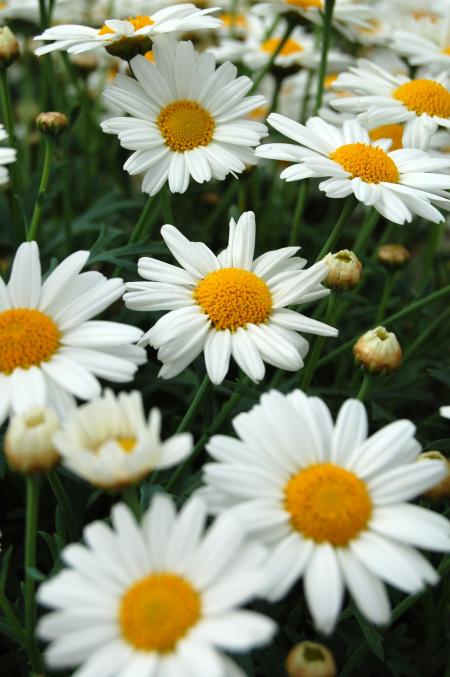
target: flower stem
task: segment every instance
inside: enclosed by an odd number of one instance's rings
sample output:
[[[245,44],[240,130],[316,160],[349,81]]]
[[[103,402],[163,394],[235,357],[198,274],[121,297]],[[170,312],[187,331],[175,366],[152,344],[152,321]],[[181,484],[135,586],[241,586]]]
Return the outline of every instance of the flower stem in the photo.
[[[134,243],[140,240],[146,227],[148,223],[148,218],[150,214],[154,201],[153,196],[149,196],[137,222],[134,227],[128,242],[130,244]],[[150,236],[150,227],[149,230],[146,234],[146,238]]]
[[[394,285],[395,279],[395,274],[389,274],[389,272],[386,276],[382,296],[378,308],[375,321],[375,325],[379,324],[382,320],[389,302],[391,293]]]
[[[72,509],[66,492],[56,471],[51,471],[48,475],[48,481],[60,508],[65,524],[68,536],[70,541],[75,541],[78,537],[78,530],[76,526]]]
[[[268,61],[261,69],[253,82],[253,85],[250,90],[249,94],[255,93],[258,88],[260,84],[267,74],[271,69],[278,55],[281,51],[288,39],[294,27],[293,23],[290,21],[288,21],[285,31],[278,44],[276,48],[271,55]]]
[[[174,220],[170,200],[170,192],[168,186],[161,191],[161,201],[163,216],[166,224],[174,225]]]
[[[25,644],[32,668],[36,672],[40,672],[40,665],[41,661],[35,637],[36,614],[35,591],[35,581],[31,572],[36,566],[36,548],[39,502],[39,478],[34,475],[26,477],[26,516],[25,539],[25,558],[24,562],[25,570],[24,598],[25,610]]]
[[[124,501],[128,506],[136,518],[140,520],[141,514],[141,507],[139,497],[137,491],[138,491],[136,486],[127,486],[122,491],[122,497]]]
[[[354,245],[353,250],[355,254],[359,256],[364,253],[365,248],[366,244],[376,225],[381,217],[378,211],[373,207],[369,212],[366,219],[363,224],[360,230]]]
[[[192,401],[182,420],[181,421],[176,430],[176,435],[189,429],[191,424],[195,417],[205,397],[209,391],[212,385],[207,375],[206,374]]]
[[[275,86],[273,94],[270,108],[270,112],[276,112],[276,111],[278,107],[278,102],[283,80],[281,77],[276,77],[275,80]]]
[[[321,336],[317,336],[315,340],[314,345],[305,368],[301,385],[302,390],[306,392],[309,388],[321,353],[327,337]],[[336,309],[336,293],[331,293],[329,297],[326,313],[323,321],[327,324],[332,322]]]
[[[49,178],[52,154],[52,148],[51,141],[46,137],[44,137],[45,146],[45,150],[43,166],[40,184],[38,193],[34,208],[30,226],[27,235],[27,240],[31,241],[35,239],[37,231],[41,218]]]
[[[325,243],[316,259],[316,262],[322,259],[327,253],[331,251],[334,244],[335,244],[339,237],[350,216],[356,207],[356,200],[352,194],[345,199],[344,207],[330,235]]]
[[[324,83],[327,69],[328,53],[330,44],[332,29],[332,18],[335,0],[325,0],[325,10],[323,16],[323,28],[322,41],[321,58],[318,76],[318,84],[314,113],[316,116],[323,103],[322,102],[324,89]]]
[[[290,246],[294,246],[297,241],[299,229],[300,224],[302,219],[306,204],[308,192],[308,180],[304,179],[301,183],[298,194],[296,206],[292,223],[291,228],[289,243]]]
[[[367,372],[365,370],[363,380],[362,382],[356,398],[360,401],[364,400],[367,394],[369,388],[371,384],[371,375]]]

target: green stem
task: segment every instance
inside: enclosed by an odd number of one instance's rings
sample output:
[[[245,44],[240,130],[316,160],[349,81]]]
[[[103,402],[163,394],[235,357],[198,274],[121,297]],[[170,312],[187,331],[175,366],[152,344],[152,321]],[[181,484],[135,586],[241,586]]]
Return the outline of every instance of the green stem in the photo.
[[[138,220],[133,229],[128,243],[131,244],[136,242],[140,240],[148,224],[148,218],[151,212],[154,200],[152,196],[148,196],[147,200],[142,211]],[[146,238],[150,236],[150,228],[146,234]]]
[[[141,514],[141,507],[139,497],[137,492],[138,490],[136,486],[127,486],[122,491],[122,497],[124,501],[128,506],[136,518],[140,520]]]
[[[299,227],[302,219],[306,204],[307,200],[308,192],[308,180],[304,179],[301,183],[298,194],[298,196],[290,233],[289,245],[292,246],[297,242]]]
[[[26,516],[25,539],[25,558],[24,562],[25,570],[24,598],[25,614],[25,644],[29,657],[32,668],[37,674],[40,670],[40,665],[41,661],[35,637],[36,614],[35,591],[35,581],[30,572],[36,565],[36,548],[39,502],[39,478],[34,475],[26,477]]]
[[[281,89],[283,81],[283,78],[279,77],[275,77],[275,86],[273,94],[270,108],[270,112],[276,112],[278,106],[278,102]]]
[[[322,336],[317,336],[315,340],[314,345],[306,365],[301,385],[302,390],[306,392],[309,388],[318,363],[319,358],[326,340],[326,337]],[[328,324],[332,322],[336,309],[336,293],[330,293],[327,308],[324,319],[324,322]]]
[[[323,103],[322,102],[324,89],[324,83],[327,69],[328,53],[330,44],[332,29],[332,18],[335,0],[325,0],[325,9],[323,17],[323,29],[322,40],[321,59],[318,76],[318,85],[314,113],[316,116]]]
[[[349,218],[356,206],[356,201],[353,195],[349,195],[345,200],[343,209],[330,235],[325,243],[315,261],[321,260],[327,253],[331,251],[334,245],[338,239],[344,227],[347,223]]]
[[[71,505],[66,492],[56,471],[51,471],[48,475],[48,481],[60,508],[65,524],[68,536],[70,541],[74,541],[78,539],[78,530],[76,526]]]
[[[163,215],[166,224],[174,225],[174,220],[171,206],[170,197],[171,193],[167,185],[161,192],[161,203]]]
[[[47,28],[48,24],[48,14],[47,12],[45,0],[39,0],[40,13],[40,17],[41,29],[44,30]]]
[[[176,430],[176,435],[189,429],[203,401],[210,389],[212,384],[206,374],[192,401],[182,420]]]
[[[435,255],[438,250],[440,242],[446,226],[445,222],[437,224],[432,224],[430,227],[431,232],[429,236],[424,259],[423,271],[423,276],[418,289],[418,296],[422,293],[426,286],[431,274]]]
[[[366,244],[376,225],[381,217],[378,211],[373,207],[369,212],[367,217],[362,226],[357,237],[353,250],[355,254],[359,256],[363,254],[365,249]]]
[[[250,90],[248,94],[253,94],[258,88],[260,84],[267,74],[271,69],[278,55],[287,41],[294,27],[294,25],[288,20],[285,31],[278,44],[276,48],[271,55],[268,61],[261,69],[256,77]]]
[[[364,400],[367,394],[369,388],[371,384],[371,376],[368,372],[364,372],[364,376],[359,390],[356,398],[360,401]]]
[[[395,280],[395,275],[387,273],[385,280],[382,296],[378,308],[375,320],[375,325],[378,325],[383,319],[386,309],[388,305]]]
[[[1,67],[0,72],[0,94],[3,118],[6,130],[8,134],[10,146],[16,147],[16,139],[14,127],[14,120],[12,104],[6,69]]]
[[[30,226],[28,230],[27,240],[31,241],[35,239],[38,227],[41,219],[44,201],[49,179],[52,155],[52,147],[50,139],[46,136],[44,138],[45,146],[45,150],[43,166],[40,184],[38,193],[34,208]]]
[[[308,74],[305,89],[304,91],[302,104],[300,112],[300,120],[301,124],[304,124],[308,117],[308,107],[311,94],[311,89],[313,78],[314,71],[311,68],[308,72]]]
[[[0,607],[10,627],[16,638],[16,641],[20,644],[24,644],[25,639],[24,632],[22,628],[18,617],[13,607],[7,598],[5,593],[2,587],[0,589]]]

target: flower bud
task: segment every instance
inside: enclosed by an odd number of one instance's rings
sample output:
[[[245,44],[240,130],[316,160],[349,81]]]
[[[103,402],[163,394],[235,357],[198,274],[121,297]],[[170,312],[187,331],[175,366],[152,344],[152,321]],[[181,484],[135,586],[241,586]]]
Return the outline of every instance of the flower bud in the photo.
[[[68,118],[63,113],[57,112],[42,112],[37,116],[36,123],[37,127],[41,132],[47,136],[55,138],[60,136],[64,131],[68,125]]]
[[[377,254],[378,261],[388,268],[397,269],[404,267],[409,262],[411,255],[407,248],[400,244],[387,244],[380,247]]]
[[[324,283],[328,287],[341,291],[350,290],[356,287],[360,281],[362,269],[362,264],[353,252],[346,250],[342,250],[333,254],[330,252],[324,257],[323,261],[327,264],[329,271]]]
[[[0,68],[7,68],[20,57],[20,49],[19,44],[13,32],[6,26],[0,28]]]
[[[59,455],[53,444],[53,436],[59,428],[59,421],[54,411],[43,407],[33,407],[26,412],[15,416],[11,418],[5,437],[5,455],[10,467],[17,472],[26,473],[45,472],[51,469],[59,460]]]
[[[336,673],[336,665],[333,655],[329,649],[321,644],[309,641],[303,641],[292,648],[288,655],[286,662],[286,669],[289,677],[335,677]]]
[[[450,461],[439,451],[432,450],[419,454],[418,461],[435,460],[441,461],[445,465],[447,473],[443,479],[430,489],[423,494],[426,497],[432,499],[441,499],[450,496]]]
[[[379,326],[374,329],[368,331],[358,339],[353,348],[353,352],[356,362],[364,367],[368,372],[378,374],[387,374],[393,372],[400,366],[402,359],[402,352],[401,347],[394,333],[387,331],[384,326]]]

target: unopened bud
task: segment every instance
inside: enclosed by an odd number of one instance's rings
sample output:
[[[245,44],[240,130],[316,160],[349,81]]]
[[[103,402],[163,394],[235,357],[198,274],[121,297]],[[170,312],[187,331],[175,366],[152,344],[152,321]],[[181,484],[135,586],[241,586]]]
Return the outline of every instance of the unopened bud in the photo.
[[[353,252],[348,250],[342,250],[333,254],[331,252],[324,257],[323,261],[327,264],[329,271],[324,283],[327,287],[341,291],[350,290],[356,287],[360,281],[362,270],[362,264]]]
[[[69,122],[67,117],[63,113],[57,112],[43,112],[38,115],[36,122],[37,128],[44,134],[50,137],[56,138],[62,134],[68,125]]]
[[[329,649],[323,645],[318,643],[307,641],[303,641],[293,647],[288,655],[286,662],[286,669],[289,677],[335,677],[336,673],[336,665],[333,655]]]
[[[79,54],[71,55],[71,61],[75,67],[81,71],[89,73],[96,70],[99,66],[99,62],[95,55],[91,53],[81,53]]]
[[[20,57],[20,49],[19,44],[13,32],[6,26],[0,28],[0,68],[7,68]]]
[[[439,451],[432,450],[420,454],[418,458],[419,461],[434,460],[440,461],[446,466],[446,474],[444,478],[434,486],[423,494],[425,497],[432,499],[441,499],[450,496],[450,461]]]
[[[377,254],[378,261],[388,268],[397,269],[404,267],[409,262],[411,255],[407,248],[400,244],[387,244],[380,247]]]
[[[53,436],[59,428],[59,421],[54,411],[43,407],[34,407],[24,413],[14,416],[10,421],[5,437],[5,455],[9,465],[13,470],[26,474],[40,472],[45,472],[51,469],[59,460],[59,455],[53,444]]]
[[[379,326],[374,329],[370,330],[360,337],[353,347],[353,352],[356,362],[364,367],[368,372],[378,374],[387,374],[393,372],[400,366],[402,359],[402,349],[394,333],[387,331],[384,326]]]

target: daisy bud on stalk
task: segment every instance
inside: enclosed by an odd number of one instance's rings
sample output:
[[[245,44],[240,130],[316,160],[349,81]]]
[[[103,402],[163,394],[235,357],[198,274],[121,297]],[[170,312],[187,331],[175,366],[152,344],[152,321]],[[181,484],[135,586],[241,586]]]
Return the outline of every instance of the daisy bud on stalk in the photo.
[[[446,474],[444,478],[434,486],[424,493],[424,496],[431,499],[440,499],[448,497],[450,494],[450,462],[441,452],[434,450],[420,453],[418,460],[420,461],[435,460],[442,462],[446,469]]]
[[[396,336],[393,332],[388,332],[383,326],[379,326],[363,334],[355,344],[353,348],[353,352],[356,362],[364,367],[369,373],[380,374],[386,374],[391,373],[397,369],[400,365],[402,360],[402,350]]]
[[[56,138],[62,135],[69,123],[67,116],[59,112],[52,111],[48,112],[43,112],[39,114],[36,120],[36,126],[43,134],[49,137]]]
[[[395,269],[399,269],[405,266],[409,261],[411,257],[410,251],[407,248],[400,244],[396,244],[392,243],[381,246],[378,250],[377,255],[378,261],[383,264],[386,268]]]
[[[347,291],[356,287],[359,283],[362,271],[362,265],[360,261],[352,251],[346,250],[342,250],[332,254],[331,252],[326,255],[323,260],[328,267],[329,271],[327,276],[324,281],[324,285],[332,289],[343,291]]]
[[[4,27],[0,28],[0,68],[7,68],[20,57],[20,46],[13,32],[9,29],[8,25]]]
[[[27,474],[49,471],[59,462],[59,455],[53,444],[53,437],[59,428],[59,421],[57,415],[52,409],[35,406],[23,413],[16,415],[11,419],[6,433],[4,449],[6,458],[9,465],[15,471]]]
[[[315,642],[307,641],[303,641],[292,648],[287,657],[286,664],[286,669],[289,677],[335,677],[336,673],[336,666],[333,654],[326,646]]]

